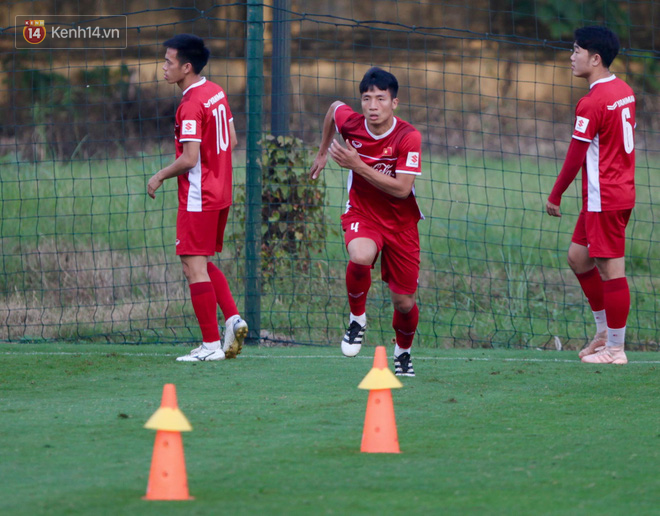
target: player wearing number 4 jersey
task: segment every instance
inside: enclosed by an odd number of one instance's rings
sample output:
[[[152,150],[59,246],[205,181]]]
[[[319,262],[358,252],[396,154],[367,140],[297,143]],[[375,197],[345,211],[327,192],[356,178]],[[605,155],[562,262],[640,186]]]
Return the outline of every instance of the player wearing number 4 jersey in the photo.
[[[175,139],[176,161],[152,176],[147,185],[148,194],[154,199],[156,191],[167,178],[177,177],[179,203],[176,231],[176,253],[180,257],[185,275],[189,283],[192,304],[202,333],[202,344],[177,360],[187,362],[212,361],[235,357],[241,352],[242,344],[248,330],[246,322],[241,319],[224,274],[209,259],[222,249],[224,232],[232,197],[232,151],[237,141],[232,115],[223,88],[199,75],[210,57],[202,39],[192,35],[182,34],[165,41],[166,54],[163,68],[165,80],[170,84],[177,84],[184,93],[175,117]],[[216,305],[220,306],[225,318],[225,341],[220,341]]]
[[[414,179],[421,174],[421,135],[412,125],[393,115],[398,102],[398,83],[393,74],[375,67],[368,70],[360,84],[362,114],[358,114],[343,102],[337,101],[330,106],[325,117],[321,144],[311,170],[312,177],[316,178],[326,165],[328,153],[342,167],[350,170],[348,177],[349,200],[342,222],[349,259],[346,274],[348,300],[351,312],[348,326],[341,345],[343,354],[350,357],[359,354],[366,329],[366,301],[371,282],[371,269],[380,254],[382,278],[389,286],[394,307],[393,326],[395,331],[394,366],[396,375],[415,376],[410,351],[418,323],[419,313],[415,299],[419,273],[420,249],[417,225],[421,215],[414,196]],[[335,129],[341,134],[344,145],[334,140]]]
[[[578,354],[583,362],[625,364],[627,359],[624,349],[626,325],[630,306],[630,294],[625,272],[625,230],[635,202],[635,162],[634,141],[635,119],[635,96],[630,87],[611,73],[608,68],[620,49],[618,38],[609,29],[602,27],[585,27],[575,31],[575,41],[571,58],[572,74],[588,80],[590,91],[578,102],[572,139],[565,162],[546,204],[548,214],[559,217],[561,197],[582,167],[582,187],[583,207],[579,216],[568,253],[568,261],[588,300],[596,323],[595,338]]]

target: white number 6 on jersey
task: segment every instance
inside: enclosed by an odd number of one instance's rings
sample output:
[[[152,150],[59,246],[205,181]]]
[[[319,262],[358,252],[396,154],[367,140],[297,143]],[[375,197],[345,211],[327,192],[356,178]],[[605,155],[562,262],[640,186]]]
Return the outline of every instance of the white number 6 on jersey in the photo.
[[[634,135],[633,128],[630,122],[628,121],[631,117],[630,108],[626,107],[621,112],[623,128],[623,133],[624,147],[627,154],[630,154],[634,149]]]

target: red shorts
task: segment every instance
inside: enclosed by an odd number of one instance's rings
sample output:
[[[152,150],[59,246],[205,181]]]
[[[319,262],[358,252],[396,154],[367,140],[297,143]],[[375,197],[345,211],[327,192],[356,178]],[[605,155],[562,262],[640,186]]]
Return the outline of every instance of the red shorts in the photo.
[[[596,212],[590,212],[583,209],[579,215],[571,242],[587,247],[591,258],[619,258],[625,256],[625,230],[633,209]]]
[[[393,233],[383,229],[373,222],[354,214],[347,213],[341,216],[343,230],[345,234],[345,241],[346,247],[354,238],[367,238],[375,242],[378,250],[374,263],[381,254],[381,272],[382,280],[387,283],[392,292],[407,295],[414,294],[417,290],[420,266],[420,250],[419,235],[417,225],[413,225],[410,229],[397,233]]]
[[[183,210],[179,210],[177,215],[176,236],[176,256],[212,256],[217,252],[221,252],[223,247],[223,239],[229,211],[229,207],[220,210],[201,212],[190,212]]]

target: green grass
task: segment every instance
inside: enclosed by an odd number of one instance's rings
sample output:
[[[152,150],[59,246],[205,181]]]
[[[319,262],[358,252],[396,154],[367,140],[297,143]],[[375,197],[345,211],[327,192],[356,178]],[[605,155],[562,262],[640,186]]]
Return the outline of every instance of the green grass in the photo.
[[[0,513],[9,515],[220,514],[244,515],[391,514],[651,515],[660,504],[658,401],[660,364],[655,353],[630,353],[628,366],[585,366],[571,352],[418,349],[415,353],[416,378],[403,378],[404,387],[393,392],[401,454],[363,454],[359,451],[367,394],[356,387],[372,366],[373,348],[366,347],[358,359],[341,359],[336,348],[247,348],[238,360],[204,364],[180,364],[173,359],[187,348],[163,346],[51,345],[2,344],[0,367]],[[158,407],[164,383],[175,383],[180,407],[194,428],[183,437],[190,492],[194,502],[150,502],[140,499],[145,494],[155,433],[142,427]]]

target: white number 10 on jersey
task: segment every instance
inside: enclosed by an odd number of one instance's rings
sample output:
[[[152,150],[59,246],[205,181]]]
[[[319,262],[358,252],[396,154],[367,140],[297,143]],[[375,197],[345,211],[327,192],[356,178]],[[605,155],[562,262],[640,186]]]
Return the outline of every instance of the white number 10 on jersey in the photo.
[[[216,143],[217,155],[222,151],[226,151],[229,145],[230,136],[227,118],[226,107],[222,103],[212,111],[215,118],[216,124]]]

